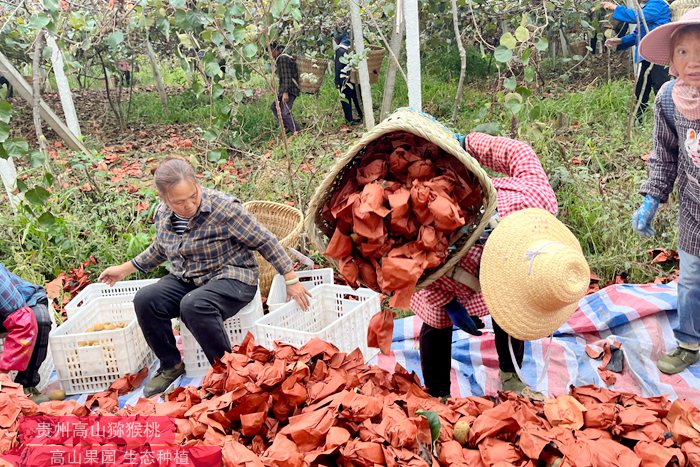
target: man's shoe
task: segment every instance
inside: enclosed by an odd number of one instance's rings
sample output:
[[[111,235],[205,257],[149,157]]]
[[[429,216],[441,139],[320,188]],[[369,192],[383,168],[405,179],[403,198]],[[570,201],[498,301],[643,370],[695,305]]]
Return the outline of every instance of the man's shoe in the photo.
[[[48,395],[42,393],[35,387],[25,387],[24,390],[25,395],[27,395],[29,399],[36,403],[36,404],[40,404],[44,402],[48,402],[50,399]]]
[[[185,366],[183,362],[181,362],[177,365],[168,369],[159,368],[156,373],[146,385],[144,389],[144,397],[149,397],[164,392],[174,381],[185,373]]]
[[[502,385],[502,390],[516,393],[517,395],[521,395],[523,390],[527,387],[520,379],[516,373],[512,372],[505,372],[499,369],[499,374]]]
[[[665,355],[657,361],[657,368],[662,372],[666,374],[675,374],[684,370],[697,362],[700,358],[700,352],[689,350],[678,346],[673,352]]]

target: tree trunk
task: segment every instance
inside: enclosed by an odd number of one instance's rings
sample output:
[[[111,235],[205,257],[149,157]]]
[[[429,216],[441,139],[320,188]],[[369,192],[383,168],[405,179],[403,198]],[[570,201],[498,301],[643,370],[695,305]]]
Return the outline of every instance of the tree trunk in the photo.
[[[405,25],[403,18],[403,13],[400,7],[400,0],[397,0],[396,11],[395,9],[396,20],[390,42],[390,60],[385,82],[382,105],[380,115],[380,121],[384,119],[392,110],[392,104],[396,81],[397,70],[400,65],[399,62],[401,56]]]
[[[146,52],[148,56],[157,85],[161,102],[164,111],[168,116],[169,112],[167,94],[165,88],[159,69],[157,58],[153,50],[152,45],[148,36],[146,34],[145,42],[146,48]]]
[[[465,75],[466,73],[467,61],[466,52],[462,40],[459,27],[458,16],[457,0],[452,0],[453,25],[457,44],[459,51],[461,63],[459,80],[452,117],[452,121],[455,122],[458,114],[461,108],[461,104],[463,96]]]
[[[559,32],[559,36],[561,47],[561,56],[564,57],[569,57],[570,53],[568,46],[568,42],[563,30],[560,25],[558,30]]]
[[[54,37],[50,34],[46,34],[46,40],[48,45],[52,50],[52,60],[54,73],[59,94],[66,122],[68,127],[76,137],[81,137],[81,130],[75,109],[71,91],[64,69],[63,57]]]
[[[42,130],[42,122],[40,114],[41,98],[41,78],[42,56],[44,41],[44,32],[42,29],[37,35],[32,64],[33,79],[32,77],[33,95],[32,106],[34,126],[39,147],[44,156],[48,156],[48,151],[45,137]]]
[[[419,36],[420,32],[417,0],[404,0],[404,12],[406,24],[406,45],[407,57],[408,93],[409,105],[418,111],[422,111],[422,94],[421,73],[420,50],[420,40]]]
[[[371,130],[375,124],[368,67],[366,58],[359,63],[359,75],[365,125],[368,130]],[[362,29],[362,23],[359,6],[355,0],[349,0],[351,13],[351,17],[354,39],[354,51],[361,56],[364,52],[364,41]]]
[[[99,58],[103,72],[104,79],[105,81],[106,93],[109,104],[114,114],[117,119],[120,129],[124,130],[126,126],[121,110],[121,102],[118,101],[115,103],[112,97],[112,94],[110,82],[111,81],[110,76],[103,59],[101,54],[98,50],[97,54]]]

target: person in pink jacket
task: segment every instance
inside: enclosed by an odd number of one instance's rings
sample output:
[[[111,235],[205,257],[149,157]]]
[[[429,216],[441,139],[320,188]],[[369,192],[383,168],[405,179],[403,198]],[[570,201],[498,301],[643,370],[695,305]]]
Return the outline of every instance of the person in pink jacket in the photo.
[[[52,321],[49,313],[47,296],[44,288],[24,280],[7,270],[4,264],[0,263],[0,332],[6,333],[3,351],[0,355],[0,374],[7,374],[11,371],[18,371],[15,382],[23,385],[25,392],[37,403],[49,400],[46,396],[40,393],[36,388],[40,381],[39,369],[46,357]]]
[[[478,287],[479,266],[485,242],[491,229],[487,229],[476,244],[469,249],[459,264],[464,276],[471,277],[476,284],[470,287],[452,277],[445,276],[412,295],[411,309],[423,322],[420,334],[420,356],[424,383],[430,394],[437,397],[450,396],[451,351],[453,324],[474,335],[481,335],[480,327],[484,327],[479,318],[490,313]],[[494,226],[498,219],[527,208],[542,208],[556,215],[558,209],[556,197],[538,157],[530,146],[518,140],[479,133],[465,135],[455,135],[466,151],[484,167],[505,175],[505,177],[493,177],[492,181],[497,193],[497,214],[491,222]],[[526,387],[518,377],[509,352],[508,334],[493,321],[496,346],[499,359],[500,376],[503,389],[520,393]],[[517,364],[521,366],[524,353],[524,342],[513,338],[512,342]]]

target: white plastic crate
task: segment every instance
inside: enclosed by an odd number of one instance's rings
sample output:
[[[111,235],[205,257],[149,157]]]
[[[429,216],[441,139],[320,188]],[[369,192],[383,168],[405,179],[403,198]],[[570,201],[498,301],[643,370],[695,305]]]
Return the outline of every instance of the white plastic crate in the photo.
[[[94,393],[108,388],[110,384],[123,375],[137,372],[155,360],[155,356],[148,346],[136,318],[132,300],[133,296],[123,295],[92,298],[77,311],[72,314],[70,319],[50,333],[50,346],[59,380],[67,394]],[[123,329],[85,333],[86,329],[98,323],[115,323],[128,322],[127,326]],[[80,342],[97,341],[94,345],[80,346]]]
[[[300,282],[304,285],[307,290],[311,290],[313,287],[324,284],[334,284],[333,268],[323,268],[317,269],[301,271],[297,271],[296,274],[299,278]],[[277,274],[273,279],[268,297],[266,302],[270,311],[274,311],[287,302],[286,298],[286,286],[284,276]]]
[[[113,287],[103,283],[95,283],[87,286],[64,307],[68,319],[76,312],[89,306],[94,299],[106,297],[119,297],[125,300],[132,301],[134,296],[138,290],[148,285],[156,283],[159,279],[148,279],[144,280],[119,281]]]
[[[243,308],[235,315],[224,321],[224,326],[228,334],[231,345],[236,345],[241,343],[248,331],[254,332],[254,328],[256,320],[263,316],[263,307],[259,288],[255,296],[251,302]],[[181,320],[180,325],[180,332],[183,351],[183,359],[188,377],[196,377],[204,375],[211,367],[211,366],[202,349],[192,334]]]
[[[359,347],[367,361],[377,354],[377,350],[367,346],[367,330],[372,316],[380,311],[380,301],[378,293],[366,288],[353,289],[347,286],[323,284],[311,289],[311,305],[308,311],[301,310],[296,301],[290,301],[256,321],[256,337],[258,343],[268,348],[272,348],[275,340],[301,347],[313,338],[318,338],[333,344],[343,352],[348,353]]]

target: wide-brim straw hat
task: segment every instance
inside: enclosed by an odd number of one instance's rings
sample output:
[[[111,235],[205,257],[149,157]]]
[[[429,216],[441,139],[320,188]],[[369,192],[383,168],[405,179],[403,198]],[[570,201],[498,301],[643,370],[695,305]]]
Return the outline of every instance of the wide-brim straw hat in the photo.
[[[653,63],[666,66],[670,64],[673,54],[671,47],[671,42],[673,34],[680,28],[689,25],[700,24],[700,6],[687,11],[677,22],[668,23],[658,27],[647,34],[642,40],[640,44],[640,54],[647,60]]]
[[[480,273],[481,288],[487,306],[495,322],[512,337],[522,340],[536,340],[551,334],[567,321],[578,305],[579,300],[586,294],[590,281],[590,270],[578,241],[567,227],[546,210],[537,208],[528,208],[511,214],[503,218],[487,239],[481,260]]]

